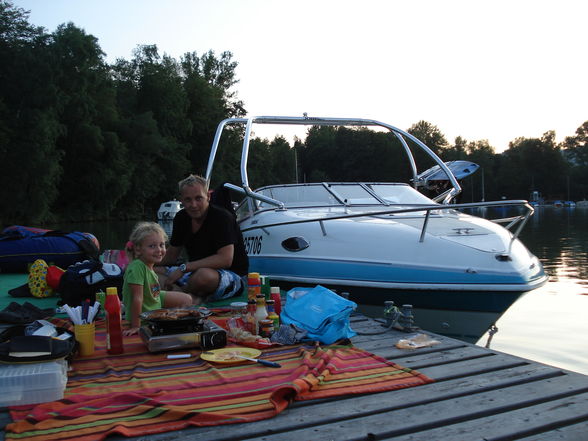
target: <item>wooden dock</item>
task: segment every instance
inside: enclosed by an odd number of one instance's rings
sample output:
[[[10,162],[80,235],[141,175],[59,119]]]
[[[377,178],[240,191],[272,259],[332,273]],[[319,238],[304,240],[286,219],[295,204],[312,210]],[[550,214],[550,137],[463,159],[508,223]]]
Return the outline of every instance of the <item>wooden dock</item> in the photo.
[[[352,328],[361,334],[352,340],[355,345],[407,367],[413,368],[434,379],[434,383],[416,387],[375,394],[294,403],[286,410],[274,418],[252,423],[193,428],[132,439],[165,440],[226,440],[303,441],[336,440],[424,440],[428,441],[485,440],[581,441],[588,440],[588,376],[531,361],[449,338],[434,336],[442,344],[415,350],[401,350],[394,347],[395,342],[408,335],[394,330],[375,335],[366,335],[383,329],[381,325],[363,316],[353,316]],[[0,422],[4,426],[8,420],[7,412],[0,413]],[[107,439],[127,439],[121,436]]]

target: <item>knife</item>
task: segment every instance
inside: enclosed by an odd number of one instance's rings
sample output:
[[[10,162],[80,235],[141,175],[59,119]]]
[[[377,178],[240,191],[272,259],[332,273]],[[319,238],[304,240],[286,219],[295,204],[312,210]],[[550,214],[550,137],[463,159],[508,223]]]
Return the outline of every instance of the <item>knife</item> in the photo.
[[[233,356],[243,359],[251,361],[256,362],[269,367],[279,368],[282,366],[281,365],[275,362],[270,361],[262,359],[251,358],[240,355],[235,355]]]

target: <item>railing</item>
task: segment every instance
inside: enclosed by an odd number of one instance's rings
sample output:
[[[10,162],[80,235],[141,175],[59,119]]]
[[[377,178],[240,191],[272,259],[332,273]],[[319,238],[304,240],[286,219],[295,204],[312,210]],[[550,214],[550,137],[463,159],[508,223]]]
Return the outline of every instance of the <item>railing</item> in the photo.
[[[308,219],[294,220],[269,224],[258,225],[253,227],[244,229],[243,231],[259,228],[267,228],[313,222],[319,222],[324,236],[326,233],[323,223],[333,220],[364,217],[400,214],[426,211],[425,216],[419,239],[419,242],[423,242],[425,237],[429,220],[431,213],[435,211],[452,210],[456,210],[468,208],[482,208],[497,207],[520,206],[528,210],[519,216],[489,220],[496,223],[509,223],[504,227],[509,230],[518,224],[516,230],[512,233],[511,244],[517,239],[528,219],[534,212],[534,208],[525,200],[509,200],[505,201],[498,201],[471,203],[439,205],[424,205],[408,208],[385,210],[371,211],[359,213],[349,213],[341,215]],[[285,210],[284,204],[253,192],[247,192],[242,188],[228,184],[224,184],[229,188],[236,190],[255,199],[266,202]]]

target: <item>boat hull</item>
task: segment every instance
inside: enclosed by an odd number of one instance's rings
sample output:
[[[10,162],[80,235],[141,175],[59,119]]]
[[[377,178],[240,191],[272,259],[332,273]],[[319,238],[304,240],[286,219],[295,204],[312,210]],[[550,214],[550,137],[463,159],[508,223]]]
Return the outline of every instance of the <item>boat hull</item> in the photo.
[[[267,276],[282,289],[287,290],[297,287],[312,286],[319,284],[339,293],[349,293],[349,299],[359,304],[382,307],[386,301],[393,301],[398,306],[409,304],[416,308],[435,310],[442,310],[497,313],[501,314],[513,304],[525,291],[490,291],[458,290],[438,290],[426,289],[420,290],[398,289],[390,289],[339,283],[317,283],[306,281],[294,281],[270,275]]]

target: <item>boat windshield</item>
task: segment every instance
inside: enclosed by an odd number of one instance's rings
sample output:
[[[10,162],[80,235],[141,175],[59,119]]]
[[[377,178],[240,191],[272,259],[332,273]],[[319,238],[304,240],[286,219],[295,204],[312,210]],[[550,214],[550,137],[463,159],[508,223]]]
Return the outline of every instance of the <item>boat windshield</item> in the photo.
[[[354,205],[382,205],[382,200],[387,205],[419,205],[423,204],[430,205],[433,201],[406,184],[384,184],[372,183],[368,184],[350,183],[330,183],[320,184],[311,184],[276,186],[262,188],[256,192],[282,202],[287,207],[331,206]],[[259,202],[259,209],[273,208],[273,206],[264,202]],[[369,190],[376,194],[377,198],[372,195]]]
[[[380,197],[388,203],[391,204],[411,205],[418,204],[424,204],[429,205],[434,203],[433,201],[410,186],[405,184],[369,184],[368,186]]]
[[[342,205],[342,203],[336,199],[334,195],[328,191],[321,183],[314,185],[297,185],[270,187],[262,189],[257,192],[276,200],[283,202],[286,207],[314,206],[337,205]],[[271,206],[263,202],[258,206],[263,209]]]

